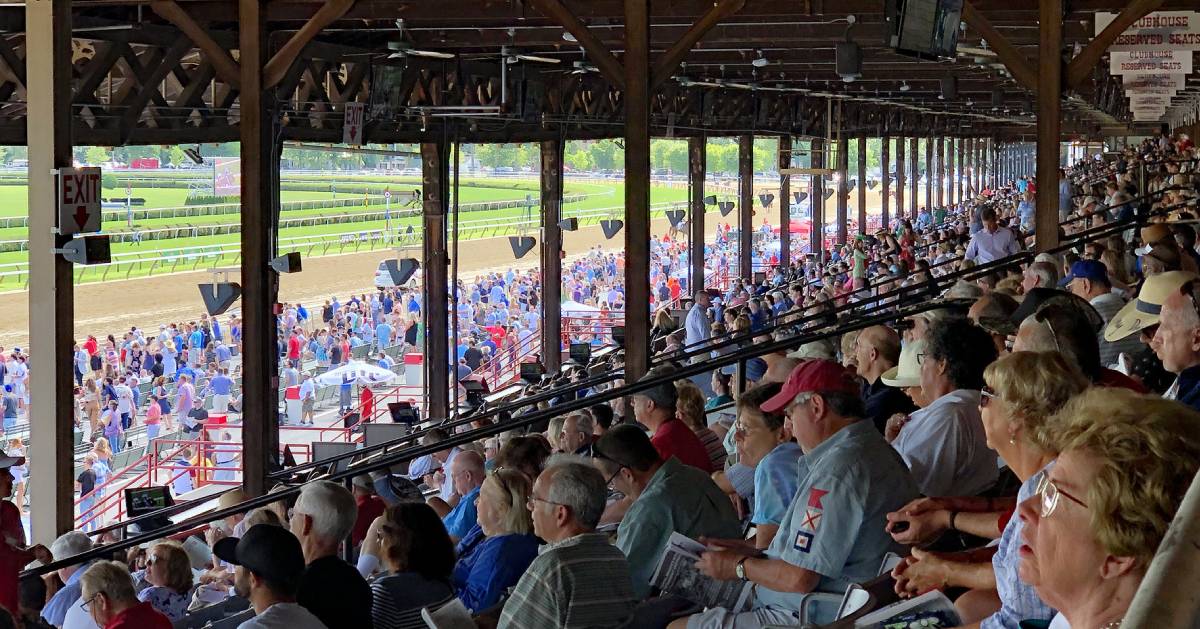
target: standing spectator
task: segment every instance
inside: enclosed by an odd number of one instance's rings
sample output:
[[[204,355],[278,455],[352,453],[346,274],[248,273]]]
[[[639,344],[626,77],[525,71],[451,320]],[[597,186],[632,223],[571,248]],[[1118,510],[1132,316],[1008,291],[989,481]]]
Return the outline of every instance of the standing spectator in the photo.
[[[147,440],[153,440],[159,436],[161,428],[161,421],[162,411],[157,394],[151,394],[149,397],[149,404],[147,407],[144,422],[146,429]]]
[[[1072,186],[1071,181],[1064,169],[1060,168],[1059,171],[1058,190],[1059,210],[1059,222],[1066,221],[1069,217],[1072,210]]]
[[[192,408],[195,397],[195,389],[191,381],[191,377],[181,374],[178,379],[176,394],[175,408],[181,425],[186,425],[187,423],[185,418]]]
[[[305,374],[299,390],[299,396],[301,400],[301,406],[300,425],[306,424],[313,425],[315,403],[316,399],[316,385],[310,375]]]
[[[114,561],[98,561],[89,567],[83,574],[81,581],[82,606],[101,629],[172,629],[171,621],[149,603],[139,601],[128,569],[124,564]]]
[[[240,624],[238,629],[326,629],[325,625],[309,611],[296,602],[296,594],[304,567],[304,557],[300,545],[294,536],[282,528],[269,524],[259,524],[249,528],[241,538],[227,537],[215,543],[212,550],[214,557],[235,566],[234,589],[237,595],[249,600],[256,616]]]
[[[617,626],[629,618],[637,601],[633,594],[628,561],[624,554],[608,542],[604,534],[594,532],[605,506],[606,483],[600,472],[590,465],[570,461],[552,463],[535,481],[527,506],[532,513],[534,533],[550,545],[536,558],[518,582],[499,619],[498,629],[581,629],[587,627]]]
[[[290,522],[290,529],[300,541],[306,566],[297,591],[297,601],[320,619],[330,629],[368,629],[372,628],[371,613],[371,590],[355,567],[348,564],[337,556],[338,547],[351,533],[356,515],[356,505],[350,492],[338,484],[328,481],[320,481],[305,486],[297,499]]]
[[[124,445],[123,431],[121,416],[118,410],[118,403],[115,399],[108,403],[108,409],[101,415],[101,420],[104,427],[103,431],[104,437],[111,446],[113,453],[118,453],[122,450]]]
[[[19,403],[16,395],[14,394],[12,385],[5,384],[2,402],[3,404],[3,428],[5,434],[12,434],[15,430],[18,419],[18,413]]]
[[[701,343],[708,340],[711,329],[711,321],[708,314],[708,310],[711,305],[711,297],[706,291],[700,290],[695,293],[693,306],[689,309],[685,322],[686,335],[685,344],[688,350],[698,349]]]
[[[213,411],[217,413],[227,413],[229,406],[230,396],[233,384],[233,380],[229,377],[227,368],[222,367],[210,380],[205,390],[205,395],[210,394],[213,396],[212,403]]]
[[[991,207],[984,207],[980,213],[984,229],[975,232],[970,241],[966,250],[965,259],[974,261],[979,264],[984,264],[1016,253],[1020,250],[1020,246],[1011,230],[1006,227],[1000,227],[995,210]]]
[[[99,524],[91,511],[95,503],[95,497],[93,493],[97,485],[97,475],[95,470],[96,458],[94,454],[89,453],[84,456],[83,463],[83,469],[75,480],[75,488],[80,498],[78,510],[80,518],[83,522],[82,531],[89,532],[98,528]]]

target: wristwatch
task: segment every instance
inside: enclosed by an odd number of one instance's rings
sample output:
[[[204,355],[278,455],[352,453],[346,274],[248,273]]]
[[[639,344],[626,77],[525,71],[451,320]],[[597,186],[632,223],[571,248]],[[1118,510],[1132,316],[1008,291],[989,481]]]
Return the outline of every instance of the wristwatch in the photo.
[[[747,581],[748,579],[746,575],[745,568],[745,562],[750,557],[742,557],[737,563],[735,569],[735,573],[738,578],[743,581]]]

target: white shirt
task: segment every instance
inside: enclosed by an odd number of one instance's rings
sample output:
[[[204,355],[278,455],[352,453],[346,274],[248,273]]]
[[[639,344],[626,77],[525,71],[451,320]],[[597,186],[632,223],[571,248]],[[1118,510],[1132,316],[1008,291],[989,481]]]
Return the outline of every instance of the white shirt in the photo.
[[[987,446],[986,437],[979,410],[980,393],[974,390],[958,389],[941,397],[923,409],[913,412],[892,445],[908,465],[922,493],[927,496],[975,496],[996,483],[999,468],[997,454]]]
[[[123,413],[130,413],[132,410],[133,395],[130,387],[124,384],[119,384],[114,387],[118,400],[118,412]]]
[[[94,621],[89,613],[84,611],[81,605],[82,601],[78,600],[71,605],[66,614],[63,622],[62,629],[99,629],[98,625]]]
[[[267,608],[263,613],[249,619],[239,625],[237,629],[327,629],[325,625],[313,614],[305,608],[296,603],[277,603]]]
[[[979,264],[984,264],[1017,253],[1020,249],[1011,230],[1000,226],[995,232],[990,232],[985,228],[975,233],[972,237],[965,254],[965,258],[973,260]]]
[[[692,306],[687,315],[685,324],[686,330],[685,344],[689,350],[695,349],[695,345],[710,338],[711,324],[707,315],[707,308],[697,303]]]

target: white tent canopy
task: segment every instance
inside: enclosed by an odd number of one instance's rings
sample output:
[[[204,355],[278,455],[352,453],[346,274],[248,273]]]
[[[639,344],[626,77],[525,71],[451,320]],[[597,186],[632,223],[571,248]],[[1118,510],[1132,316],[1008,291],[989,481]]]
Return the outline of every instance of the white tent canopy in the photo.
[[[580,303],[572,300],[569,300],[562,303],[560,312],[564,315],[576,315],[574,316],[599,314],[600,310],[596,307]]]
[[[388,369],[372,364],[361,361],[351,361],[346,364],[321,374],[314,379],[318,385],[339,385],[348,381],[360,384],[372,384],[388,382],[396,378],[397,374]]]

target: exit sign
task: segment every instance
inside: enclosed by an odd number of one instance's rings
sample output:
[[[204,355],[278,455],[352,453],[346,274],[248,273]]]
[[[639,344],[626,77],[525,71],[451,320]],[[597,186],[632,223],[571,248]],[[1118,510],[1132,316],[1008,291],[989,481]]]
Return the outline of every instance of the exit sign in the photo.
[[[101,169],[96,167],[61,168],[58,175],[57,198],[58,234],[63,235],[97,232],[101,230]]]

